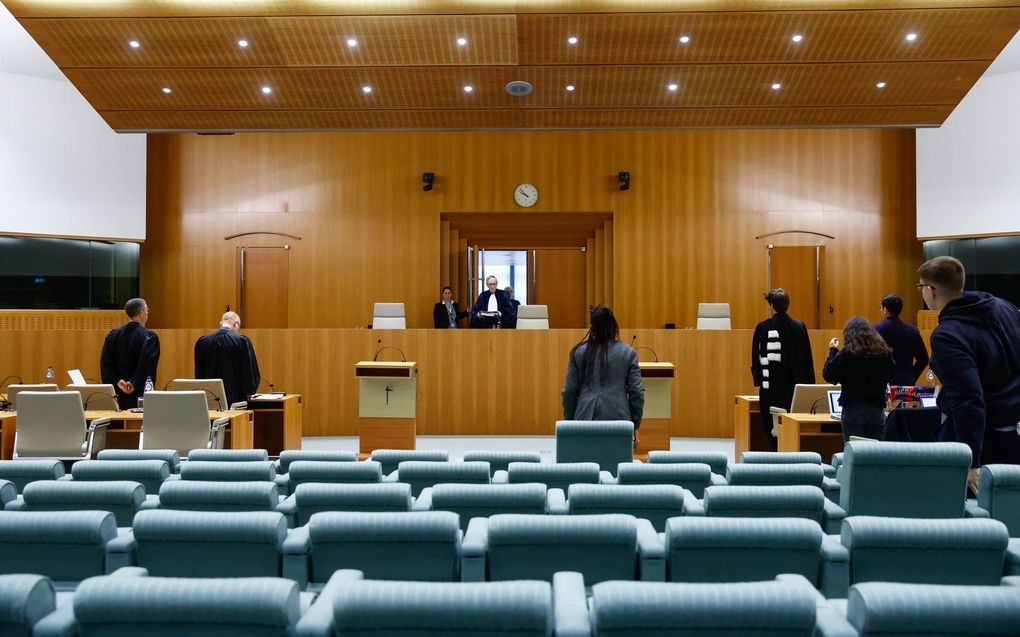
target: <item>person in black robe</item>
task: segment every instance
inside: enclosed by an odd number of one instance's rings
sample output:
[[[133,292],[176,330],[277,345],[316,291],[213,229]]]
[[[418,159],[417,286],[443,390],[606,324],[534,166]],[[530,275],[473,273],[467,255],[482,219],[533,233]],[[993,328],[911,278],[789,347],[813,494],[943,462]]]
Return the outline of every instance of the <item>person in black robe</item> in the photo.
[[[135,298],[128,301],[125,306],[125,311],[130,320],[124,325],[111,331],[107,336],[102,349],[100,365],[102,381],[114,386],[120,409],[136,408],[138,400],[144,393],[147,379],[155,385],[157,368],[160,352],[159,340],[156,333],[144,327],[150,313],[145,299]]]
[[[473,328],[491,328],[498,325],[503,328],[507,328],[516,323],[516,314],[509,295],[503,290],[499,289],[497,277],[489,275],[486,279],[487,290],[480,293],[470,313],[471,321],[469,325]],[[482,313],[491,313],[499,311],[499,317],[483,316]]]
[[[237,313],[227,311],[221,318],[220,327],[216,332],[203,336],[197,340],[194,351],[195,361],[195,379],[219,378],[223,381],[226,398],[223,408],[232,404],[244,401],[257,391],[261,378],[256,357],[250,339],[239,333],[241,322]]]
[[[769,409],[774,406],[788,410],[791,405],[795,384],[815,384],[815,376],[810,343],[806,325],[788,315],[789,297],[781,287],[766,292],[765,299],[769,305],[770,317],[756,326],[752,343],[752,375],[755,386],[759,387],[759,404],[763,426],[774,448],[778,442],[773,433],[773,420]]]

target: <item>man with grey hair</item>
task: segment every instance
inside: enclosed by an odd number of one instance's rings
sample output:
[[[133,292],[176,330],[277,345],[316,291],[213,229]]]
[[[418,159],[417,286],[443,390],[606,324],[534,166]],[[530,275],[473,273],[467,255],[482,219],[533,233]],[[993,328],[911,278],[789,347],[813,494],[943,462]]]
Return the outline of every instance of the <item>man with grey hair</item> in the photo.
[[[243,401],[256,392],[261,381],[257,360],[250,340],[239,333],[241,322],[239,315],[231,310],[222,315],[219,329],[215,332],[199,338],[195,345],[195,377],[200,379],[209,378],[218,378],[223,381],[227,405]]]
[[[100,365],[102,382],[114,386],[120,409],[136,408],[138,399],[144,394],[146,381],[156,382],[156,373],[160,352],[159,337],[145,326],[149,315],[149,309],[145,300],[140,298],[132,298],[125,305],[125,312],[130,320],[126,324],[109,332],[102,348]]]

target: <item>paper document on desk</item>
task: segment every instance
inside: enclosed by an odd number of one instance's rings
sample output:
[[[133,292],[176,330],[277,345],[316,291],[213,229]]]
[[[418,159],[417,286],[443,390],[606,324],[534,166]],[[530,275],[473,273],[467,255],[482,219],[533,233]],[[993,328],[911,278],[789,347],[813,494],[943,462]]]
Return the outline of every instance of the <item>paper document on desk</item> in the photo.
[[[275,393],[269,393],[255,394],[251,396],[251,400],[279,400],[284,398],[286,394],[282,392],[277,392]]]
[[[74,369],[66,371],[71,380],[73,385],[83,385],[87,383],[83,375],[79,369]]]

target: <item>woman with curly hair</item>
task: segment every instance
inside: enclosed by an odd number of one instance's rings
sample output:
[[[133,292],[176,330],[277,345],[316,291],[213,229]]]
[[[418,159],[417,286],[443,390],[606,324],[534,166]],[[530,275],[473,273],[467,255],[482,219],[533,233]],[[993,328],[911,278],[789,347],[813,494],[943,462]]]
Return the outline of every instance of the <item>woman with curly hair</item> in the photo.
[[[823,368],[823,377],[828,382],[842,385],[840,403],[843,407],[841,420],[844,442],[852,435],[882,440],[884,433],[887,386],[892,376],[894,365],[891,349],[865,317],[855,316],[845,324],[843,336],[843,348],[839,351],[839,338],[833,338],[830,342],[829,354]]]

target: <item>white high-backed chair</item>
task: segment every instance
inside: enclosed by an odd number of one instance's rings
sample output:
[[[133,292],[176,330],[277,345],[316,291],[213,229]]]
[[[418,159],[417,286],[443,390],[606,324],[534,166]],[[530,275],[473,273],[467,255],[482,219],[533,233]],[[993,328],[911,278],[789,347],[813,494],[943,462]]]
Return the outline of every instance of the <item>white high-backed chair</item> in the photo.
[[[224,435],[224,429],[229,423],[229,418],[220,418],[210,424],[210,418],[206,393],[202,391],[150,391],[145,393],[144,414],[139,444],[139,449],[174,449],[184,458],[192,449],[221,448]]]
[[[702,330],[727,330],[731,329],[730,307],[728,303],[699,303],[698,308],[697,329]]]
[[[520,305],[517,311],[517,329],[549,329],[548,310],[548,305]]]
[[[76,391],[81,395],[82,405],[85,410],[119,411],[119,407],[114,387],[112,384],[71,384],[66,386],[66,391]]]
[[[169,391],[203,391],[207,398],[208,409],[213,410],[242,409],[247,408],[247,402],[241,402],[228,405],[223,382],[221,378],[211,378],[209,379],[173,379],[167,386]]]
[[[403,303],[375,303],[374,306],[372,329],[406,329],[405,308]]]
[[[55,384],[48,383],[46,384],[12,384],[7,386],[7,399],[11,406],[11,410],[17,411],[17,395],[21,392],[57,392],[59,387]]]
[[[105,446],[105,426],[110,425],[110,418],[101,418],[87,425],[80,395],[77,391],[27,391],[21,393],[13,455],[14,459],[23,458],[51,458],[65,460],[89,459],[98,440],[98,448]],[[101,436],[96,436],[98,430]]]

